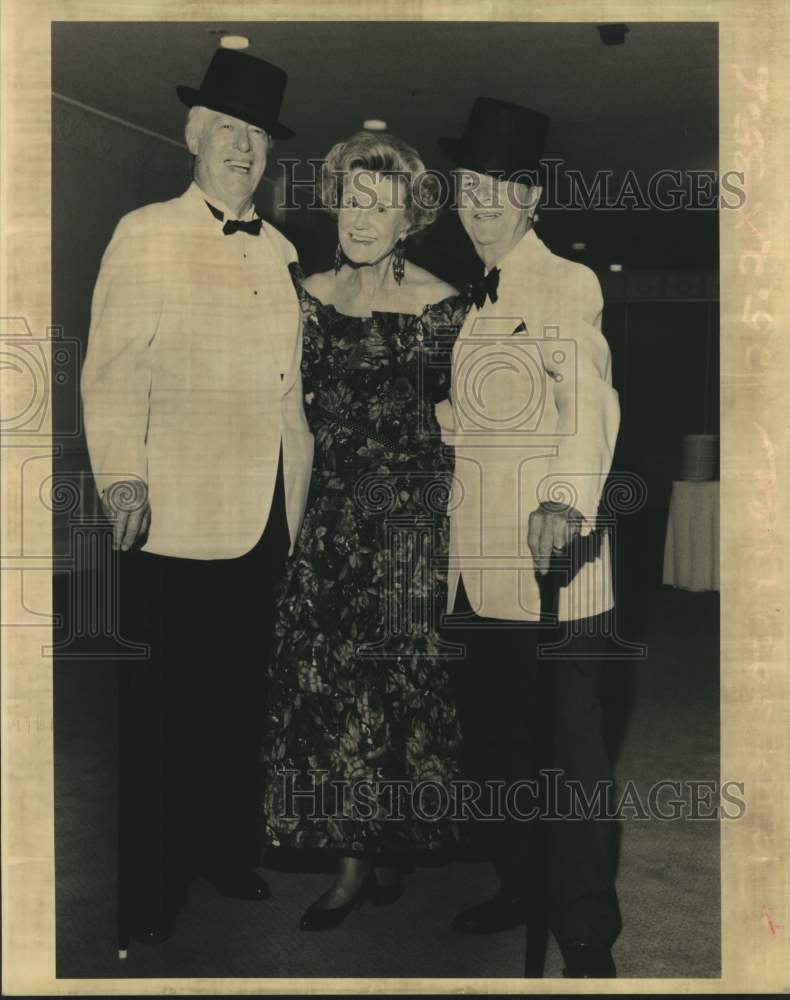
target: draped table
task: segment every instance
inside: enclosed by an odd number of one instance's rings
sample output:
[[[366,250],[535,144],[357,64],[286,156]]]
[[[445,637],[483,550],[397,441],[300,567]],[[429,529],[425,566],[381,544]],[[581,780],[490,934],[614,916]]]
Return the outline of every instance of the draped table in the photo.
[[[689,481],[674,481],[671,495],[664,554],[663,583],[686,590],[695,591],[719,590],[719,480],[701,482]]]

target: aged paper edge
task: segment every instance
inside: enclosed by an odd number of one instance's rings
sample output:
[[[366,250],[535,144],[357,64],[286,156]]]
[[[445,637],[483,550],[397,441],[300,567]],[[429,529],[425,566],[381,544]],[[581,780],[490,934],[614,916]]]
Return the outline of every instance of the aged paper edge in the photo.
[[[790,154],[784,104],[788,91],[788,11],[781,0],[687,2],[682,5],[628,2],[487,2],[418,0],[303,3],[112,2],[5,0],[0,15],[2,53],[1,128],[2,321],[7,332],[10,318],[24,318],[33,337],[45,337],[50,326],[50,153],[51,137],[50,26],[53,20],[303,20],[716,21],[720,32],[720,170],[744,169],[747,200],[742,210],[721,213],[722,655],[722,780],[743,781],[748,809],[743,820],[722,824],[722,975],[720,979],[624,979],[613,981],[442,979],[182,979],[64,980],[55,978],[52,698],[52,661],[41,657],[50,626],[2,629],[3,992],[13,995],[113,994],[542,993],[757,993],[789,990],[790,919],[786,872],[788,764],[786,555],[787,515],[787,252],[786,163]],[[49,573],[27,573],[21,586],[22,475],[27,442],[7,431],[2,438],[2,603],[4,624],[19,607],[51,608]],[[26,404],[22,387],[0,368],[5,429]],[[39,541],[33,551],[51,553],[49,515],[39,506],[37,519],[25,514],[26,543]],[[32,453],[47,457],[48,412]]]

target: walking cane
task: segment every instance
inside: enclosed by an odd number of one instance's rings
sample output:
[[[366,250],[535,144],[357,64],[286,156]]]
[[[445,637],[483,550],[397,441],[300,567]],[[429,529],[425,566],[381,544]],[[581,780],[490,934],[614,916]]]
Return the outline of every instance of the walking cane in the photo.
[[[548,950],[551,910],[552,828],[548,819],[543,817],[549,801],[542,791],[538,797],[539,817],[533,824],[532,849],[534,858],[533,875],[527,919],[527,937],[524,961],[524,975],[530,979],[542,979]],[[540,789],[544,787],[539,775],[545,764],[553,761],[555,704],[558,677],[550,661],[543,665],[538,661],[534,664],[533,705],[534,759],[537,765],[535,769]],[[547,573],[537,577],[540,600],[540,624],[555,624],[559,619],[560,587],[567,585],[574,575],[574,568],[583,562],[583,540],[577,535],[571,540],[566,549],[552,552]]]
[[[539,797],[540,814],[534,825],[531,846],[533,854],[533,874],[526,927],[525,978],[543,978],[550,930],[551,912],[551,876],[552,850],[551,827],[544,815],[547,800],[542,792]],[[547,762],[551,762],[554,730],[554,706],[556,694],[556,675],[550,662],[542,666],[538,659],[534,665],[533,702],[532,718],[534,739],[534,755],[536,778],[542,788],[541,771]],[[545,575],[538,575],[542,624],[556,623],[558,619],[560,586],[567,585],[569,554],[575,552],[574,540],[564,552],[552,554],[548,570]]]
[[[130,823],[131,819],[129,806],[130,790],[130,770],[129,763],[130,749],[131,691],[130,664],[118,661],[118,757],[117,790],[117,936],[118,958],[122,960],[128,957],[131,924],[130,905]]]
[[[534,904],[527,922],[527,937],[525,961],[525,975],[530,978],[542,978],[550,928],[552,907],[552,887],[551,880],[554,844],[552,834],[553,824],[562,821],[559,816],[552,820],[538,820],[534,838],[536,873],[534,881]],[[600,536],[596,530],[584,538],[578,534],[573,537],[565,549],[552,551],[548,572],[538,578],[541,606],[541,623],[558,623],[560,588],[568,585],[589,558],[591,553],[600,542]],[[542,666],[538,660],[535,665],[535,756],[539,772],[545,762],[554,762],[555,705],[557,694],[557,673],[550,660]],[[541,796],[541,813],[550,800]]]

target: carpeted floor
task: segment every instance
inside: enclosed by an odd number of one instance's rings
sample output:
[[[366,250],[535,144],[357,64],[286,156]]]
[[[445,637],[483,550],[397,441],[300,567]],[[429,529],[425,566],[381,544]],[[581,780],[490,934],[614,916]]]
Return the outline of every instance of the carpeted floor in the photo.
[[[57,973],[59,977],[516,977],[523,975],[524,933],[521,929],[493,936],[471,937],[455,934],[447,925],[455,910],[491,895],[496,883],[488,864],[468,862],[417,870],[407,878],[407,893],[393,907],[361,907],[337,931],[307,935],[296,929],[301,913],[329,882],[327,874],[267,871],[274,898],[263,904],[226,900],[205,882],[195,883],[173,938],[155,949],[133,944],[127,961],[116,959],[114,894],[116,693],[114,671],[103,663],[72,660],[55,666]],[[644,797],[657,780],[719,779],[718,595],[659,590],[650,596],[649,611],[636,633],[625,635],[648,645],[647,659],[611,665],[607,689],[611,743],[617,755],[616,774],[620,789],[632,781]],[[624,927],[613,954],[621,977],[717,977],[720,973],[719,822],[630,818],[621,822],[618,884]],[[552,941],[545,975],[561,974],[561,956]]]

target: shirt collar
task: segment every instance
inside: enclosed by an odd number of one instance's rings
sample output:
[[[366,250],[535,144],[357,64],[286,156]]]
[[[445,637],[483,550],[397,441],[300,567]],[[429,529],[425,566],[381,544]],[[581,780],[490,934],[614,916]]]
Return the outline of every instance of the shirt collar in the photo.
[[[506,272],[509,268],[514,266],[518,267],[523,260],[545,246],[537,235],[534,228],[530,228],[527,232],[490,270],[496,267],[502,272]]]
[[[254,204],[250,206],[247,212],[242,216],[238,216],[229,210],[225,204],[219,200],[206,194],[193,179],[189,190],[196,196],[211,204],[214,208],[223,213],[224,220],[235,219],[239,219],[239,221],[247,221],[258,217]]]

